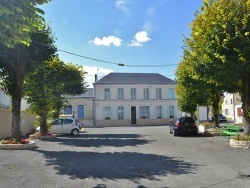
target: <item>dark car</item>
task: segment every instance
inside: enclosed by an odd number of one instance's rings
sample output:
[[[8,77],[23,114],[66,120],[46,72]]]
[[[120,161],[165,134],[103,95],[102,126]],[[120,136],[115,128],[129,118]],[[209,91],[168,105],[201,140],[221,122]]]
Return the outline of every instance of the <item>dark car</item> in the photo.
[[[198,135],[198,129],[194,120],[192,117],[180,117],[182,118],[178,118],[174,121],[171,121],[170,124],[170,134],[173,134],[175,136],[182,134],[190,134],[190,133],[196,136]]]
[[[219,117],[220,121],[227,121],[227,117],[222,114],[219,114]],[[212,115],[212,121],[214,121],[214,117]]]

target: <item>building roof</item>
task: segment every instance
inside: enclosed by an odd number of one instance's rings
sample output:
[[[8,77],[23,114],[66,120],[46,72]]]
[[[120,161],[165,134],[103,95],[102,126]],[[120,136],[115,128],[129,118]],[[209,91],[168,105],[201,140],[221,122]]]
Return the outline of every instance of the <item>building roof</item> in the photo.
[[[94,95],[93,88],[86,88],[86,92],[83,94],[72,97],[74,98],[94,98]]]
[[[102,78],[93,84],[164,84],[175,85],[176,83],[175,81],[168,78],[157,73],[110,73]]]

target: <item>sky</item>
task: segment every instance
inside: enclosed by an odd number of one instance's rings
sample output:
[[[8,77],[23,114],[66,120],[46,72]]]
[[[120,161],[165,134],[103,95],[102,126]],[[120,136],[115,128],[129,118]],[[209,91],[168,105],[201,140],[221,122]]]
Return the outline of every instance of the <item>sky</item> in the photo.
[[[85,79],[91,88],[94,81],[94,75],[97,74],[99,79],[111,72],[144,73],[158,73],[171,79],[175,79],[174,73],[183,54],[182,48],[184,36],[188,37],[190,33],[189,25],[195,17],[194,14],[202,5],[202,0],[52,0],[51,2],[40,7],[45,11],[44,18],[49,24],[56,39],[55,43],[59,51],[58,52],[60,59],[66,63],[71,63],[81,65],[87,73]],[[125,66],[118,66],[122,64]]]

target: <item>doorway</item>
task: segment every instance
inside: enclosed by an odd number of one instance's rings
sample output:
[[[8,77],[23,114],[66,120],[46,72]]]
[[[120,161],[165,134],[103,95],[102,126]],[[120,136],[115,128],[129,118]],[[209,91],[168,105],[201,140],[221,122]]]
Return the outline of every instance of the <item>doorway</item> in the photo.
[[[136,106],[132,106],[131,109],[131,124],[136,124]]]

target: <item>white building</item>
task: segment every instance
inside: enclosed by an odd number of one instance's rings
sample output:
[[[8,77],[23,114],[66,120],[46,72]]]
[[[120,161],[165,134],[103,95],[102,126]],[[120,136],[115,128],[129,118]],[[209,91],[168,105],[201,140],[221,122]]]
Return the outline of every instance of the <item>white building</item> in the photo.
[[[115,126],[138,125],[161,125],[166,124],[175,117],[181,116],[181,111],[177,108],[176,93],[175,89],[176,87],[176,82],[168,78],[156,73],[111,73],[94,83],[94,126]]]
[[[0,89],[0,105],[7,106],[7,107],[11,107],[11,98],[7,95]],[[21,111],[25,111],[29,106],[29,104],[27,104],[26,100],[22,99],[21,104]]]
[[[81,95],[71,97],[67,97],[68,101],[68,105],[64,107],[64,110],[62,115],[71,115],[75,117],[82,122],[85,127],[92,126],[93,126],[94,108],[94,97],[93,88],[87,88],[85,93]]]
[[[232,119],[236,123],[242,123],[242,110],[241,105],[242,107],[241,97],[237,94],[226,94],[226,95],[223,100],[222,107],[222,112],[228,119]]]

